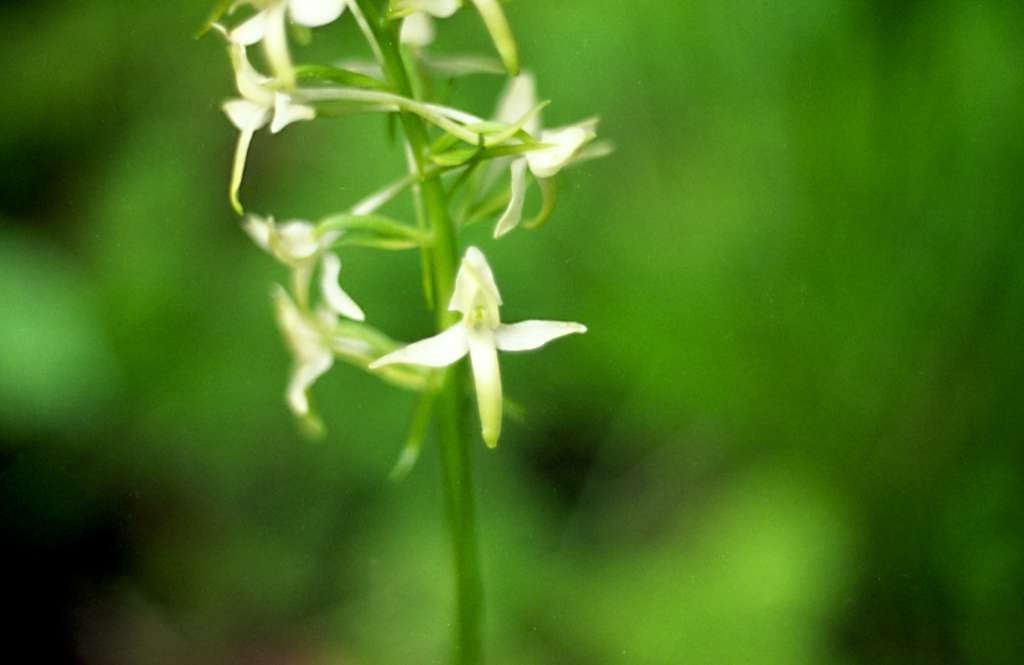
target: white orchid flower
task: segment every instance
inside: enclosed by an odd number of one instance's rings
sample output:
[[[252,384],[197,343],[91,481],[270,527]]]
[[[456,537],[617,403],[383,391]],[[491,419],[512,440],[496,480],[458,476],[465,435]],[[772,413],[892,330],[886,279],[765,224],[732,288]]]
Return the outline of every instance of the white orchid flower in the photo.
[[[461,6],[460,0],[402,0],[395,3],[394,13],[401,15],[407,15],[402,25],[400,33],[400,41],[410,46],[421,48],[427,46],[433,42],[435,35],[435,30],[433,24],[433,18],[447,18],[454,14]]]
[[[550,341],[569,334],[586,332],[586,326],[573,322],[531,320],[510,324],[501,324],[499,312],[502,301],[490,267],[480,249],[471,246],[466,252],[457,275],[448,310],[463,314],[462,320],[438,335],[416,342],[384,356],[370,364],[370,368],[399,363],[439,368],[452,364],[469,354],[474,379],[483,438],[488,447],[495,447],[500,436],[502,421],[502,390],[497,351],[524,351],[539,348]]]
[[[232,62],[235,72],[236,84],[241,97],[229,100],[223,104],[223,110],[240,133],[235,155],[229,193],[232,205],[239,214],[243,213],[239,192],[244,173],[248,151],[254,133],[268,124],[272,133],[277,133],[293,122],[313,119],[317,113],[312,107],[295,103],[289,95],[269,87],[271,80],[257,72],[248,60],[244,46],[232,45],[230,50]]]
[[[233,9],[244,4],[252,5],[258,12],[229,32],[229,39],[236,44],[247,46],[262,42],[269,62],[280,84],[286,87],[293,87],[295,77],[290,54],[288,49],[286,20],[289,16],[296,24],[311,28],[325,25],[338,19],[348,5],[348,0],[240,0],[234,4]]]
[[[522,218],[527,186],[527,169],[535,177],[542,188],[550,187],[546,181],[578,158],[582,149],[596,137],[597,119],[588,119],[565,127],[549,130],[542,129],[539,116],[535,116],[523,129],[548,147],[528,152],[522,157],[511,161],[511,193],[509,202],[494,230],[494,238],[501,237],[519,225]],[[536,84],[533,75],[527,71],[510,80],[499,102],[496,114],[497,120],[508,123],[514,122],[537,105]]]
[[[340,231],[318,234],[314,225],[304,220],[293,220],[277,225],[273,219],[249,215],[244,224],[244,229],[258,245],[292,270],[292,282],[295,296],[303,308],[308,308],[309,286],[318,261],[320,265],[320,292],[323,300],[331,312],[358,321],[365,321],[365,314],[355,301],[339,286],[338,279],[342,265],[339,256],[327,250],[340,235]]]
[[[317,379],[333,366],[336,353],[361,356],[369,354],[373,349],[364,341],[337,335],[334,331],[338,323],[337,314],[328,308],[320,308],[310,313],[296,305],[283,287],[276,286],[273,292],[274,305],[278,324],[293,356],[293,365],[286,391],[286,401],[291,411],[299,418],[308,418],[312,415],[308,395],[310,389]]]

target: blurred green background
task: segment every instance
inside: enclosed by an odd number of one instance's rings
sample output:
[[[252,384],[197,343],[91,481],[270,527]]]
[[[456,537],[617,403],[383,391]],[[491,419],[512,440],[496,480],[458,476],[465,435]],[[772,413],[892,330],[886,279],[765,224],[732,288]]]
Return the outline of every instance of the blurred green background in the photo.
[[[1024,251],[1024,4],[1004,2],[654,2],[518,0],[507,7],[526,63],[538,76],[549,126],[598,113],[618,153],[565,174],[558,211],[546,230],[490,241],[488,223],[465,234],[487,251],[505,295],[507,321],[533,317],[584,321],[591,332],[534,354],[504,357],[505,389],[525,408],[496,451],[475,448],[491,664],[617,665],[700,663],[1011,663],[1024,651],[1024,489],[1022,482]],[[235,133],[218,107],[234,90],[221,41],[191,39],[211,0],[159,3],[50,0],[0,3],[0,491],[9,606],[17,608],[7,648],[26,646],[40,663],[346,663],[370,665],[444,662],[449,632],[451,583],[434,442],[405,483],[388,483],[415,399],[348,367],[337,367],[315,388],[330,434],[318,444],[300,438],[281,400],[289,362],[274,325],[267,293],[283,272],[243,235],[225,197]],[[276,137],[256,135],[242,198],[255,210],[309,219],[347,206],[403,169],[380,117],[298,124]],[[420,302],[417,256],[354,250],[345,254],[345,286],[384,330],[405,340],[428,334],[431,318]],[[358,36],[349,19],[320,31],[297,59],[359,54]],[[441,25],[440,50],[488,49],[476,17],[466,11]],[[457,85],[454,100],[488,114],[502,81],[480,77]]]

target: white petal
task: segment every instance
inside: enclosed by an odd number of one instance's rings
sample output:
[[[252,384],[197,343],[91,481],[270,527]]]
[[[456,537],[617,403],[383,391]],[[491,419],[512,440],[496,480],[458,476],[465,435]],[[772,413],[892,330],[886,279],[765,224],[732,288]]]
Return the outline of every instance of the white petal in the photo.
[[[552,145],[548,148],[526,153],[531,172],[538,178],[552,177],[571,160],[574,155],[590,136],[584,127],[571,126],[558,130],[541,132],[540,142]]]
[[[245,99],[232,99],[222,105],[223,110],[233,125],[241,131],[255,131],[263,127],[270,119],[270,113],[269,109]]]
[[[316,116],[315,109],[309,106],[293,103],[291,99],[288,95],[281,93],[274,94],[274,111],[270,129],[272,133],[277,133],[289,124],[299,121],[313,120]]]
[[[417,4],[420,11],[426,12],[438,18],[447,18],[454,14],[461,6],[460,0],[419,0]]]
[[[488,447],[496,447],[500,436],[502,421],[502,387],[494,335],[489,331],[470,331],[467,335],[471,364],[475,385],[483,438]]]
[[[253,240],[257,245],[266,251],[270,251],[270,246],[269,242],[273,229],[273,220],[256,215],[248,215],[243,223],[243,229]]]
[[[477,247],[469,247],[465,254],[456,277],[453,293],[449,305],[449,311],[458,311],[465,314],[474,306],[480,304],[479,299],[484,299],[487,305],[499,306],[502,301],[490,267],[482,252]]]
[[[529,72],[524,72],[509,80],[499,101],[495,116],[498,121],[512,123],[521,118],[537,105],[536,84],[533,74]],[[535,117],[523,128],[529,133],[536,136],[539,130],[540,117]]]
[[[275,226],[268,239],[268,243],[276,257],[284,263],[294,266],[308,263],[310,259],[317,255],[321,248],[314,225],[303,220],[292,220]]]
[[[365,321],[365,314],[361,309],[343,289],[339,286],[338,279],[341,267],[341,262],[337,255],[328,252],[322,259],[321,282],[321,291],[325,301],[331,309],[339,314],[358,321]]]
[[[298,364],[321,355],[327,350],[327,342],[317,326],[317,320],[312,318],[303,312],[292,300],[285,289],[277,285],[273,292],[275,311],[278,325]]]
[[[417,47],[424,47],[432,43],[435,37],[435,31],[433,25],[433,21],[427,13],[421,12],[414,12],[403,21],[400,34],[400,40],[402,43]]]
[[[235,46],[230,49],[230,54],[235,73],[236,86],[243,98],[269,110],[274,105],[274,93],[265,86],[271,80],[258,72],[251,64],[247,56],[244,46]]]
[[[503,324],[498,327],[496,333],[496,339],[497,347],[504,351],[524,351],[538,348],[553,340],[570,334],[587,332],[587,328],[583,324],[571,322],[536,320],[529,320],[511,324]]]
[[[261,11],[251,17],[229,32],[229,38],[231,42],[245,46],[251,45],[256,43],[263,39],[265,33],[266,15],[266,11]]]
[[[333,355],[326,351],[295,366],[287,390],[287,401],[290,408],[296,416],[303,417],[309,415],[310,410],[308,398],[308,390],[318,378],[330,369],[333,363]]]
[[[284,4],[273,6],[266,10],[267,16],[265,32],[263,44],[267,59],[279,83],[286,88],[291,88],[296,80],[288,47],[285,12]]]
[[[465,327],[460,323],[454,325],[438,335],[416,342],[384,356],[369,365],[371,370],[389,364],[410,364],[431,367],[444,367],[450,365],[465,356],[468,350]]]
[[[289,6],[291,18],[298,24],[308,27],[316,27],[325,25],[338,19],[346,7],[346,0],[290,0]]]
[[[525,200],[527,184],[526,176],[527,162],[523,159],[516,159],[511,166],[511,194],[508,206],[499,220],[494,230],[494,237],[499,238],[518,226],[522,218],[523,208]]]

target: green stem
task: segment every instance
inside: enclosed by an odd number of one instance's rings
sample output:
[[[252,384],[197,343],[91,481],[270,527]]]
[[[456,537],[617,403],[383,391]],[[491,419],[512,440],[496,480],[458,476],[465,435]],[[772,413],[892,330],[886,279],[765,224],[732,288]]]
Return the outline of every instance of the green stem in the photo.
[[[483,595],[479,564],[469,442],[464,422],[466,376],[461,366],[445,370],[436,404],[436,417],[439,427],[445,500],[453,552],[456,600],[455,640],[452,659],[455,665],[478,665],[482,659],[481,638]],[[418,190],[433,233],[432,256],[434,296],[438,330],[444,330],[457,321],[457,314],[446,309],[452,293],[459,257],[455,227],[449,215],[448,200],[440,179],[423,177]],[[413,88],[400,51],[397,22],[382,23],[376,4],[371,0],[356,0],[356,5],[363,15],[377,44],[386,76],[399,95],[411,97]],[[411,113],[402,112],[401,121],[416,168],[421,176],[425,176],[431,167],[428,162],[429,138],[423,119]]]

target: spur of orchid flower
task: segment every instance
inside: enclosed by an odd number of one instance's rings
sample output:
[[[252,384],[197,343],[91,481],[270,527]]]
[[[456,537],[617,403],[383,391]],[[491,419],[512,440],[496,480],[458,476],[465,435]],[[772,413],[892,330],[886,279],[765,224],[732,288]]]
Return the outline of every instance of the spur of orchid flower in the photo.
[[[448,310],[463,314],[462,320],[437,335],[406,346],[384,356],[370,364],[371,369],[398,363],[410,364],[438,368],[453,364],[468,354],[474,379],[483,438],[488,447],[495,447],[499,440],[502,422],[502,389],[497,351],[524,351],[536,349],[557,338],[571,334],[586,332],[586,326],[573,322],[530,320],[509,324],[501,323],[499,312],[502,301],[490,267],[483,253],[474,246],[466,251],[457,274]]]

